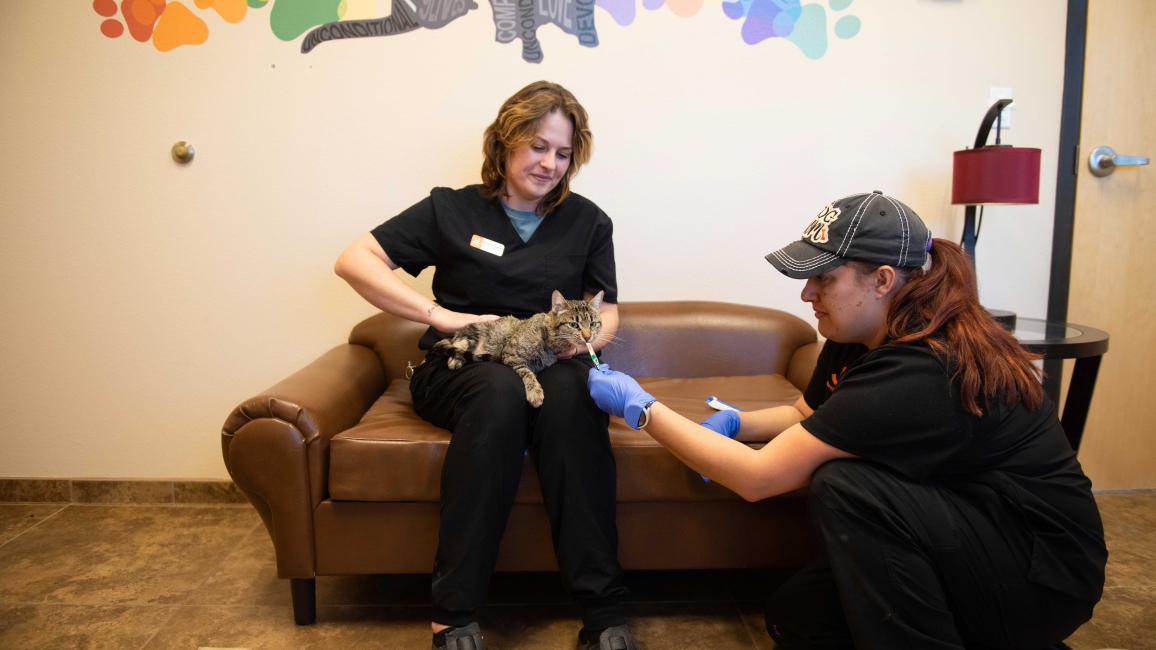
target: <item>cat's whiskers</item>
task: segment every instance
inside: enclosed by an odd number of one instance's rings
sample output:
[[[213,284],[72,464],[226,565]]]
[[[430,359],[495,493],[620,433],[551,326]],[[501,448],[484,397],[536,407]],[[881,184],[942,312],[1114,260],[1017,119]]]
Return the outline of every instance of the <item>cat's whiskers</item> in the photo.
[[[624,342],[624,339],[616,335],[610,338],[596,337],[600,340],[606,345],[604,346],[615,345]]]

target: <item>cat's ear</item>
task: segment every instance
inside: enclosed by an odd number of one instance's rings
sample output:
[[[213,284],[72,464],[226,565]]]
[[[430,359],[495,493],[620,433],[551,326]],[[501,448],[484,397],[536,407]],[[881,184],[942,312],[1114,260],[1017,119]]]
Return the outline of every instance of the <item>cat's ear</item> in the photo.
[[[597,310],[600,309],[601,303],[604,295],[604,291],[600,291],[590,299],[589,303],[593,309]]]
[[[565,298],[558,290],[554,290],[551,298],[552,308],[552,312],[556,313],[562,311],[566,302]]]

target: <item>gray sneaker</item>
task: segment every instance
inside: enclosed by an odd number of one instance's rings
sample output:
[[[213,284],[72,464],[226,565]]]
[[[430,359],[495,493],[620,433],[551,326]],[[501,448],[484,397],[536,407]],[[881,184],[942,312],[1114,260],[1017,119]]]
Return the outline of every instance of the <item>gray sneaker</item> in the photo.
[[[625,624],[608,628],[601,632],[596,642],[582,643],[580,635],[578,645],[578,650],[639,650],[639,647]]]
[[[459,627],[451,627],[433,635],[433,650],[486,650],[486,646],[478,624],[474,622],[465,626]]]

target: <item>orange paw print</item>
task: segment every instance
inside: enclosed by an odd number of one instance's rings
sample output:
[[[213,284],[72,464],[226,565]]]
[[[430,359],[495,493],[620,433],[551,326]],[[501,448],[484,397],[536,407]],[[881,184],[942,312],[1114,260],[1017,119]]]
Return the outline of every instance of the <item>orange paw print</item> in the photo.
[[[115,0],[93,0],[93,10],[105,19],[100,26],[101,33],[110,38],[119,38],[126,29],[134,39],[142,43],[151,40],[157,51],[166,52],[184,45],[199,45],[208,39],[208,25],[182,2],[163,0],[121,0],[119,8]],[[227,22],[236,24],[244,18],[248,7],[245,0],[194,0],[200,10],[211,8]]]

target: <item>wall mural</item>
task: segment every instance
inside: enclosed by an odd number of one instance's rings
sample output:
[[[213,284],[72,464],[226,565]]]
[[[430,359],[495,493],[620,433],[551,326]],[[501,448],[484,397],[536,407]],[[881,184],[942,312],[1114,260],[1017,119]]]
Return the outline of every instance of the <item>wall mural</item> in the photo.
[[[303,37],[300,50],[306,54],[322,43],[344,39],[391,36],[421,29],[438,29],[479,7],[475,0],[390,0],[389,15],[380,16],[385,0],[191,0],[192,5],[176,0],[119,0],[93,0],[92,9],[103,18],[99,29],[107,38],[119,38],[126,32],[140,43],[151,42],[158,51],[167,52],[179,47],[206,43],[210,28],[201,14],[212,12],[226,23],[235,24],[247,18],[250,10],[267,11],[271,30],[276,37],[287,42]],[[820,59],[828,50],[828,26],[835,37],[848,40],[857,34],[862,26],[859,17],[844,13],[854,0],[830,0],[805,4],[800,0],[722,0],[722,15],[741,22],[740,37],[750,46],[775,37],[793,43],[809,59]],[[551,24],[576,38],[580,46],[597,47],[596,6],[621,26],[631,25],[637,16],[636,0],[490,0],[496,41],[504,45],[520,39],[522,59],[536,64],[545,57],[536,33],[540,26]],[[697,16],[705,0],[640,0],[644,9],[654,11],[664,6],[680,17]]]

